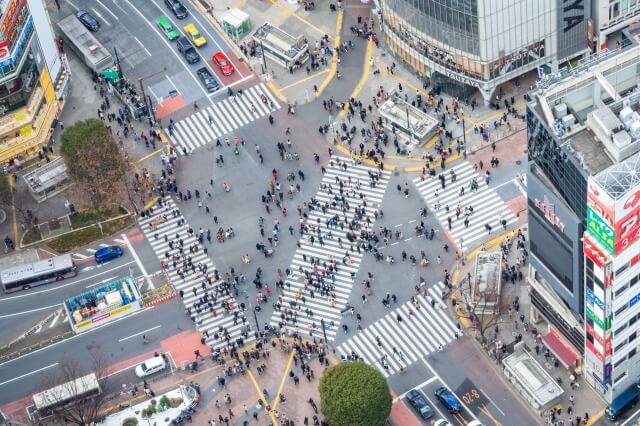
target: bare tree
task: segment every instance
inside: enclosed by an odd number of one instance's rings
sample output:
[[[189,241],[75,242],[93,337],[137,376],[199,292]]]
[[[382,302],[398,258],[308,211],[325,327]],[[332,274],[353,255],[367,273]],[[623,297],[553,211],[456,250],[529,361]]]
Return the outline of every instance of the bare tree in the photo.
[[[488,332],[495,329],[501,321],[501,312],[503,312],[508,308],[508,304],[504,302],[497,291],[486,291],[483,295],[483,300],[473,300],[472,293],[472,285],[469,275],[461,280],[458,286],[458,293],[460,296],[458,299],[458,314],[463,318],[467,319],[470,323],[469,329],[475,331],[477,339],[485,348],[488,343]],[[485,301],[493,299],[497,300],[493,306]]]
[[[98,350],[89,352],[90,362],[89,372],[80,362],[77,358],[69,358],[59,361],[57,372],[44,377],[41,386],[43,390],[55,389],[49,397],[53,400],[69,399],[68,403],[59,406],[51,410],[55,419],[67,425],[87,426],[96,422],[101,416],[101,412],[105,406],[106,394],[102,392],[88,397],[84,397],[85,388],[79,379],[93,372],[104,390],[109,372],[106,353]],[[63,387],[57,387],[63,383]]]

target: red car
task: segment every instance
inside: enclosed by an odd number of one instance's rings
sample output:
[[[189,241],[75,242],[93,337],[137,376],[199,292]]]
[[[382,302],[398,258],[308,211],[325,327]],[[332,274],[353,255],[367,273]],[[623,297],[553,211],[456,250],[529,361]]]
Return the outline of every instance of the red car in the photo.
[[[232,74],[234,70],[233,66],[222,52],[218,51],[213,55],[212,60],[219,68],[223,75],[227,76]]]

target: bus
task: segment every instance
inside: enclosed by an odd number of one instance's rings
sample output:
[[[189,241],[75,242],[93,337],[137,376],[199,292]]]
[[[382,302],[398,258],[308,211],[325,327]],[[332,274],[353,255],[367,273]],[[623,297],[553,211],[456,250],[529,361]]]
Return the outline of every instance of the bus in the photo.
[[[100,394],[102,390],[95,373],[84,376],[33,395],[34,407],[39,417],[42,418],[52,415],[56,410],[75,402],[92,398]]]
[[[624,417],[626,413],[634,407],[638,402],[640,398],[640,388],[638,384],[634,384],[622,393],[605,408],[605,416],[611,421],[615,421]]]
[[[5,293],[21,290],[25,290],[35,286],[46,284],[69,277],[77,276],[77,267],[74,263],[70,254],[66,254],[43,260],[8,268],[0,271],[0,283]]]

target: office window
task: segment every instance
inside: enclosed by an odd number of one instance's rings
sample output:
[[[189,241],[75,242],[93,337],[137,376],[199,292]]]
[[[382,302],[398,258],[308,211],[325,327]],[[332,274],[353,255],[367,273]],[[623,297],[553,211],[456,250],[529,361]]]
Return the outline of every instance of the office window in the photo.
[[[615,291],[614,298],[616,298],[618,297],[625,291],[629,288],[629,285],[627,284],[625,284]]]
[[[634,348],[630,350],[627,356],[628,358],[629,359],[630,359],[635,356],[637,352],[637,348]]]
[[[635,341],[636,335],[637,337],[637,332],[634,332],[630,334],[628,338],[628,342],[631,343],[634,339]]]
[[[626,323],[622,325],[622,326],[615,330],[614,335],[615,336],[616,336],[627,328],[627,324]]]
[[[625,340],[624,342],[623,342],[615,347],[614,350],[615,353],[619,352],[627,343]]]
[[[620,308],[615,312],[615,316],[618,316],[628,308],[628,304],[626,304]]]
[[[613,383],[616,384],[622,380],[627,376],[627,372],[625,371],[614,379]]]

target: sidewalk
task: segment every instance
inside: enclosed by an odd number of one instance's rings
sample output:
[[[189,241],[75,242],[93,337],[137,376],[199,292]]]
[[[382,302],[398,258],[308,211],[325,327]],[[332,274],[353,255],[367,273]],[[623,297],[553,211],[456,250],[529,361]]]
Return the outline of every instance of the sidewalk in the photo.
[[[525,277],[527,272],[525,250],[528,250],[528,240],[524,249],[517,248],[515,230],[510,230],[467,255],[464,264],[460,264],[453,278],[454,290],[451,296],[456,303],[453,309],[460,322],[465,328],[467,333],[475,333],[473,324],[460,311],[460,293],[468,284],[469,277],[473,276],[476,256],[483,249],[490,252],[503,251],[503,267],[515,266],[516,276],[514,280],[503,275],[502,280],[501,304],[503,308],[497,321],[486,331],[485,336],[490,343],[482,349],[479,342],[475,340],[479,350],[495,360],[494,368],[497,374],[503,374],[502,363],[496,359],[495,342],[501,342],[504,348],[502,358],[507,356],[519,337],[531,351],[531,355],[554,377],[558,379],[564,391],[561,402],[548,413],[548,417],[541,418],[541,424],[554,424],[546,422],[551,419],[551,414],[554,410],[553,421],[563,421],[568,425],[570,417],[576,425],[577,417],[585,418],[585,413],[589,414],[590,420],[588,425],[594,424],[601,415],[605,404],[589,387],[580,375],[573,385],[570,377],[574,372],[566,369],[558,363],[552,355],[547,355],[540,336],[547,333],[541,329],[539,324],[531,324],[538,329],[535,336],[532,332],[529,315],[531,304]],[[528,231],[525,225],[523,232],[527,241]],[[567,412],[570,406],[572,413]],[[522,271],[522,279],[518,273]],[[574,402],[569,401],[573,396]],[[527,324],[527,330],[523,324]]]

